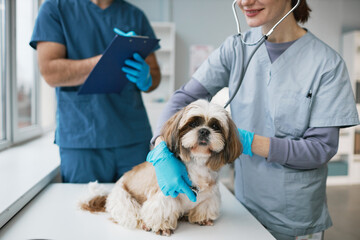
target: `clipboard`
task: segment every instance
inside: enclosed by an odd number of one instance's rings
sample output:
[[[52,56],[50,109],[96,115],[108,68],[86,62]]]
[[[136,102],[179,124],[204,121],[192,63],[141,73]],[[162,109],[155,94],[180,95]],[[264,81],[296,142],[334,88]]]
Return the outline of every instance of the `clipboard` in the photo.
[[[133,57],[133,53],[137,52],[141,57],[145,59],[157,45],[160,39],[154,39],[140,36],[128,37],[116,35],[101,57],[99,61],[95,66],[84,83],[80,88],[78,92],[79,95],[86,94],[99,94],[120,93],[128,82],[126,75],[121,69],[125,64],[125,60]]]

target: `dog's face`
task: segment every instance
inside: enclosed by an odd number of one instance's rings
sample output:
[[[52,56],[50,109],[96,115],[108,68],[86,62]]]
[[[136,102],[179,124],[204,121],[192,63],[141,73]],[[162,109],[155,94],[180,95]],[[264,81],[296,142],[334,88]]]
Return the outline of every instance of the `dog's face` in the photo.
[[[210,103],[204,100],[197,100],[181,110],[166,122],[161,134],[171,151],[184,162],[190,161],[192,159],[207,159],[207,166],[216,171],[220,169],[224,164],[233,162],[242,152],[242,146],[239,140],[237,128],[231,119],[227,111],[219,105]]]

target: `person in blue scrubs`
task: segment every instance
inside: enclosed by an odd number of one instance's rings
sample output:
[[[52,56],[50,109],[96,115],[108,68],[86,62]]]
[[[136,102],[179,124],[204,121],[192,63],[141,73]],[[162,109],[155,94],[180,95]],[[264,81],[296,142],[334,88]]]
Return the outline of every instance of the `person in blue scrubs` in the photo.
[[[310,10],[305,0],[301,0],[299,7],[281,23],[254,55],[245,74],[241,87],[230,105],[232,117],[239,129],[239,136],[244,148],[243,154],[235,161],[235,194],[237,199],[265,226],[276,239],[294,239],[298,236],[321,233],[332,225],[326,202],[327,163],[337,152],[340,128],[358,125],[359,119],[348,73],[344,62],[340,55],[306,29],[300,27],[299,22],[303,23],[308,21]],[[196,201],[196,197],[188,191],[189,179],[186,170],[164,145],[160,130],[165,121],[171,117],[177,110],[200,98],[211,99],[221,88],[228,87],[231,97],[240,78],[243,61],[247,62],[254,46],[244,46],[238,34],[227,38],[219,48],[213,52],[194,74],[189,82],[175,92],[163,113],[153,140],[155,148],[149,154],[147,160],[154,164],[159,185],[165,195],[175,197],[180,193],[185,193],[191,201]],[[237,4],[243,12],[251,29],[243,35],[245,42],[255,42],[266,33],[296,4],[297,0],[238,0]]]
[[[41,6],[38,14],[30,44],[37,52],[40,71],[46,82],[56,90],[57,104],[55,142],[59,147],[61,159],[61,173],[63,182],[78,183],[86,183],[90,181],[109,182],[114,182],[133,166],[145,161],[149,148],[149,144],[152,134],[147,114],[141,96],[141,92],[149,92],[155,89],[160,83],[160,71],[154,51],[144,60],[138,55],[134,54],[134,58],[127,61],[128,66],[124,70],[129,80],[124,90],[119,94],[100,94],[78,95],[77,91],[99,60],[102,54],[115,36],[113,29],[116,28],[126,35],[141,35],[156,38],[148,20],[144,13],[138,8],[122,0],[107,1],[103,0],[46,0]],[[154,50],[159,49],[159,44]]]

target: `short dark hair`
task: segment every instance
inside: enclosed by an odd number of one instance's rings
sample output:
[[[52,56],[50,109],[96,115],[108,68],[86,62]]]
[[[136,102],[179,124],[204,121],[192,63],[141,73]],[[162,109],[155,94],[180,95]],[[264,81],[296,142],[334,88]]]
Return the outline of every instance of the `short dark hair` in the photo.
[[[295,9],[293,13],[294,13],[295,20],[298,22],[304,23],[307,22],[310,16],[310,14],[311,10],[306,2],[306,0],[300,0],[299,6]],[[297,0],[291,0],[292,7],[296,6]]]

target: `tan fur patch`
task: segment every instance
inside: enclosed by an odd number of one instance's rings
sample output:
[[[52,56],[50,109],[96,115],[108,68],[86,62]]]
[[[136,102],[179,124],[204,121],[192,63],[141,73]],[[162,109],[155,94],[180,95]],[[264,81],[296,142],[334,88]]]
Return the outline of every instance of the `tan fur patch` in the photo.
[[[123,177],[123,185],[125,190],[130,193],[133,198],[140,204],[142,204],[146,201],[148,196],[153,195],[160,190],[158,186],[154,168],[151,163],[145,162],[141,164],[134,167],[132,171],[127,172]]]
[[[105,207],[107,196],[97,196],[93,198],[88,202],[86,203],[82,203],[80,207],[81,207],[82,211],[83,210],[89,211],[93,213],[96,212],[105,212]]]
[[[208,146],[205,146],[195,145],[191,150],[192,153],[194,154],[198,154],[209,155],[210,157],[211,153],[211,152]]]

